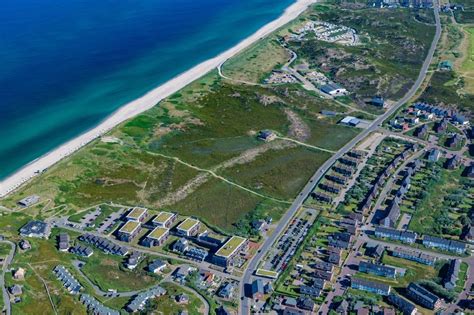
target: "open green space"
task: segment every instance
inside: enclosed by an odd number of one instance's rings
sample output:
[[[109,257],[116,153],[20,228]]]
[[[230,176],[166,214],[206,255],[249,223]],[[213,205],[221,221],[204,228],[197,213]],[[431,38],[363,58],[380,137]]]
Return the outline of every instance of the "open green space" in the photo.
[[[224,75],[233,79],[256,83],[262,82],[272,70],[279,68],[285,64],[290,57],[288,52],[280,45],[274,36],[270,36],[260,41],[229,60],[223,65],[222,70]]]
[[[409,229],[423,234],[439,235],[445,237],[457,238],[461,235],[463,226],[468,223],[468,214],[473,205],[472,202],[472,195],[474,191],[474,187],[471,180],[461,177],[463,167],[456,170],[448,170],[443,168],[437,164],[427,164],[427,168],[434,168],[429,173],[425,171],[418,176],[423,177],[411,185],[418,191],[417,198],[419,199],[409,225]]]
[[[123,262],[124,258],[119,256],[107,255],[98,250],[94,250],[94,254],[90,257],[86,259],[86,263],[81,270],[87,278],[104,291],[108,291],[110,289],[119,291],[132,291],[145,289],[152,286],[157,282],[157,278],[153,275],[145,270],[146,262],[144,261],[137,266],[134,270],[129,270],[123,266]]]

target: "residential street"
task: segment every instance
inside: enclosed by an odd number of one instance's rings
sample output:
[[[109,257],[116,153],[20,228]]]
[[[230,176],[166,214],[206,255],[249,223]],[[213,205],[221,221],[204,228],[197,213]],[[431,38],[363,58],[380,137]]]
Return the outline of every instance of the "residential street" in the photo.
[[[310,179],[302,191],[293,202],[289,209],[281,219],[273,234],[263,243],[260,249],[257,253],[251,260],[246,269],[239,287],[242,300],[240,304],[239,313],[245,315],[250,313],[251,299],[244,296],[244,286],[251,283],[252,279],[252,275],[257,268],[259,263],[273,245],[276,240],[284,230],[287,224],[298,210],[309,195],[314,189],[315,186],[333,164],[337,160],[354,147],[358,143],[368,135],[379,128],[383,122],[400,108],[404,104],[413,97],[418,89],[424,81],[427,71],[431,63],[438,42],[441,35],[441,26],[438,9],[438,3],[435,3],[435,7],[434,12],[436,24],[436,31],[430,48],[426,58],[423,64],[418,77],[414,84],[404,97],[397,102],[382,115],[379,116],[368,128],[363,130],[355,137],[324,163],[315,173]]]

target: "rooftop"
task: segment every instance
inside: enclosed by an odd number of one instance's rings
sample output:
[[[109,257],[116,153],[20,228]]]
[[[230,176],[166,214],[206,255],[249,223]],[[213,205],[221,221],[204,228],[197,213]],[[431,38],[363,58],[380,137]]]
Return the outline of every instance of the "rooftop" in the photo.
[[[199,223],[199,221],[195,219],[188,217],[186,220],[179,224],[177,228],[178,229],[182,230],[187,231],[191,230],[195,225]]]
[[[174,216],[175,214],[168,212],[163,212],[165,211],[161,212],[153,219],[153,223],[159,223],[164,224]]]
[[[140,223],[138,222],[132,221],[128,221],[120,228],[119,232],[130,234],[134,232],[140,225]]]
[[[169,231],[167,228],[159,227],[157,227],[147,235],[147,237],[159,240],[161,238]]]
[[[228,257],[232,255],[243,243],[247,241],[245,238],[237,236],[233,236],[216,252],[216,256]]]
[[[146,212],[147,210],[146,208],[136,207],[135,207],[127,214],[126,218],[131,219],[137,220],[141,218]]]

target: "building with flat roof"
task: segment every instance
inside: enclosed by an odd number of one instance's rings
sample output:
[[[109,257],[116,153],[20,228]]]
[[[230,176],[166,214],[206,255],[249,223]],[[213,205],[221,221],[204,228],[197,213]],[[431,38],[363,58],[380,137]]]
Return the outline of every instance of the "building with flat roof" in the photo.
[[[157,215],[153,218],[152,223],[155,226],[164,227],[169,229],[174,222],[175,222],[177,218],[177,214],[175,213],[168,212],[162,211]]]
[[[199,230],[200,226],[200,222],[196,219],[189,217],[182,222],[178,225],[176,229],[176,233],[180,236],[183,236],[188,237],[196,235]]]
[[[29,207],[39,202],[40,201],[40,197],[37,195],[32,195],[24,198],[19,201],[18,200],[18,205],[22,206],[23,207]]]
[[[360,122],[361,121],[357,118],[352,116],[347,116],[341,120],[340,123],[349,126],[357,126]]]
[[[216,265],[226,267],[233,264],[236,256],[241,252],[246,250],[248,245],[248,240],[242,237],[236,236],[232,236],[227,242],[222,245],[220,249],[214,254],[213,261]]]
[[[359,278],[352,278],[351,281],[351,288],[365,291],[381,295],[389,295],[391,290],[391,286],[378,282],[371,281]]]
[[[141,225],[139,221],[126,221],[118,231],[117,234],[117,238],[122,241],[129,242],[133,240],[140,231],[141,229]]]
[[[432,310],[437,309],[441,306],[441,299],[437,296],[431,292],[424,288],[418,284],[414,283],[410,283],[407,289],[407,294],[410,299],[416,303],[424,307]]]
[[[144,222],[147,216],[147,209],[145,208],[139,207],[135,207],[131,209],[130,209],[128,213],[125,218],[128,220],[139,222]]]
[[[30,221],[20,228],[20,235],[24,237],[25,237],[48,238],[51,232],[50,226],[46,223],[42,221],[34,220]]]
[[[167,239],[169,235],[169,229],[161,226],[157,226],[150,232],[146,236],[141,242],[142,245],[149,247],[157,246],[161,246]]]
[[[346,89],[342,87],[335,83],[330,83],[325,85],[324,84],[321,88],[321,91],[329,95],[334,96],[344,95],[347,91]]]

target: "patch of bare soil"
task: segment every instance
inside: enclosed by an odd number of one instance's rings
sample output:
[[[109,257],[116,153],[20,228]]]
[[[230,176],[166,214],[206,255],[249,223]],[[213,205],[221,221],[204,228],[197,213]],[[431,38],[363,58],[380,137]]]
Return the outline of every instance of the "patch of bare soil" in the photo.
[[[311,136],[311,132],[309,126],[294,112],[288,109],[285,109],[285,113],[287,117],[290,122],[290,126],[288,134],[291,137],[301,142],[303,142],[307,140]]]

